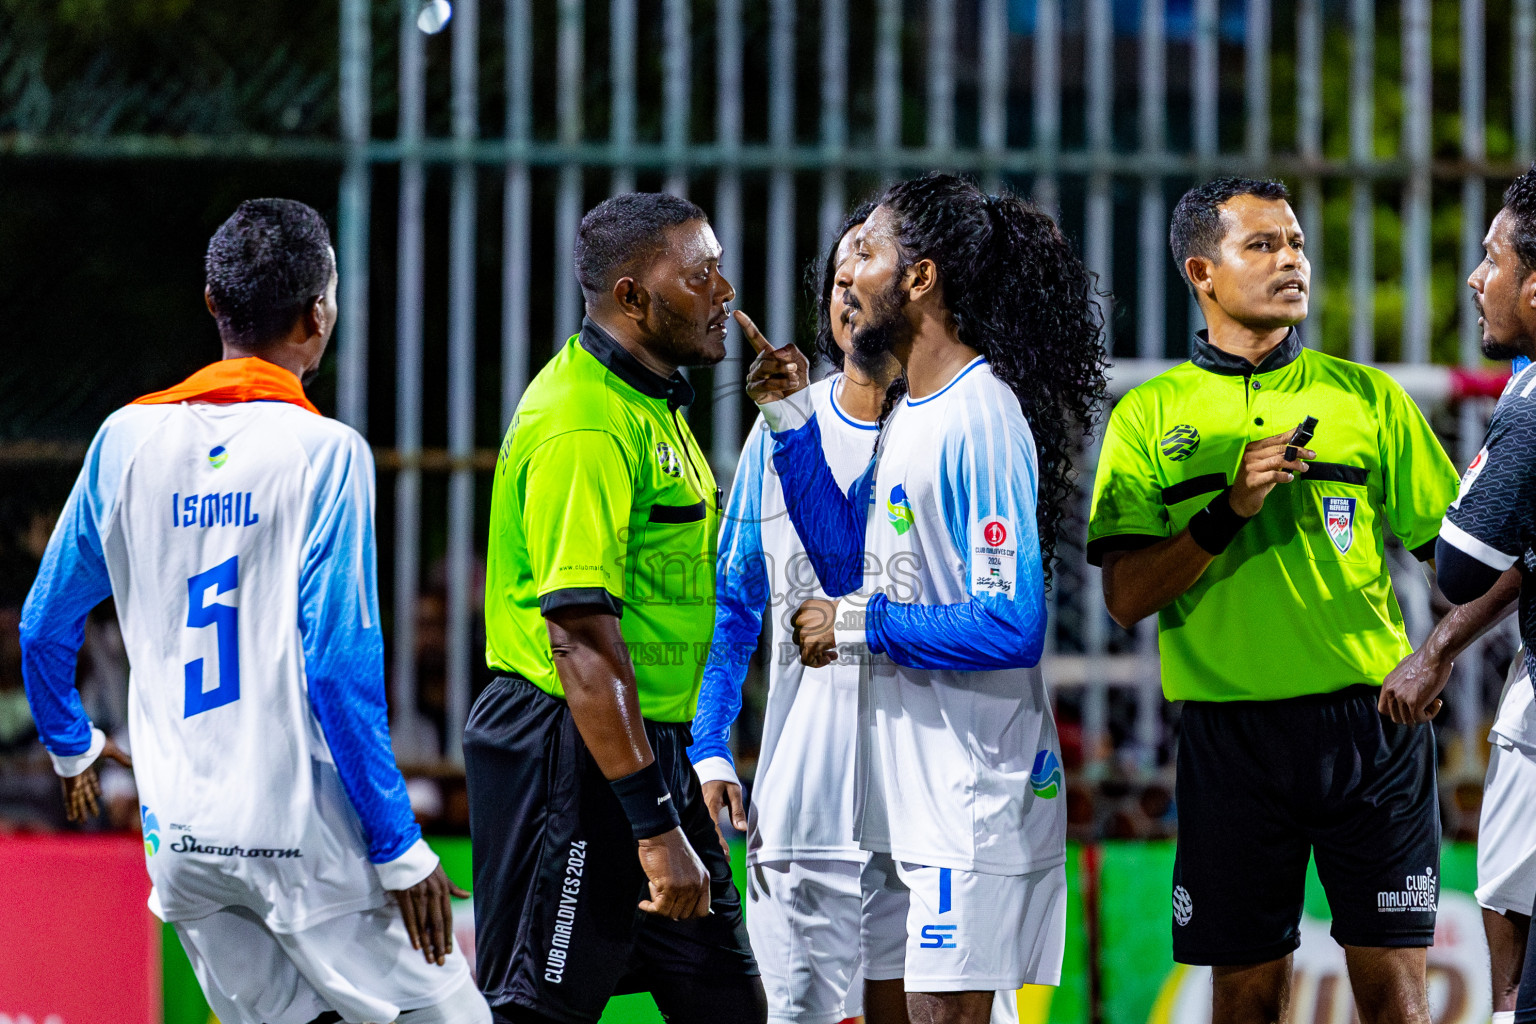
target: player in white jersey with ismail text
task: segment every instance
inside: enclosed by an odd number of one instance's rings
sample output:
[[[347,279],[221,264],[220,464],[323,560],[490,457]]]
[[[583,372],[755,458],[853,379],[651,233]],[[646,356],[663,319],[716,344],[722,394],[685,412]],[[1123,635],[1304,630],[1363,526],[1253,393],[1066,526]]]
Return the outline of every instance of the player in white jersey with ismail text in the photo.
[[[864,892],[900,895],[908,906],[903,929],[865,917],[867,964],[885,960],[888,946],[900,951],[908,1015],[915,1024],[982,1024],[991,1014],[994,991],[1059,982],[1065,932],[1065,803],[1056,729],[1038,666],[1044,642],[1046,584],[1059,525],[1071,495],[1070,450],[1074,433],[1086,430],[1105,383],[1102,326],[1089,274],[1050,218],[1018,198],[990,196],[954,175],[931,175],[892,186],[855,237],[854,258],[840,270],[856,354],[893,353],[904,369],[905,391],[885,418],[870,466],[845,493],[827,466],[805,358],[793,345],[773,351],[744,317],[737,316],[759,352],[747,385],[769,425],[788,511],[825,592],[839,601],[806,600],[792,619],[804,662],[813,668],[848,659],[860,664],[854,823],[860,846],[872,854],[862,881]]]
[[[139,399],[108,418],[98,432],[50,543],[23,612],[21,636],[27,696],[74,818],[95,812],[97,758],[120,755],[86,717],[73,681],[85,616],[100,600],[113,596],[130,662],[130,731],[154,913],[174,925],[213,1011],[224,1024],[307,1024],[314,1021],[486,1024],[491,1016],[452,940],[450,896],[461,895],[421,837],[389,743],[376,586],[373,461],[366,441],[351,428],[319,415],[300,384],[320,363],[337,318],[335,257],[323,219],[302,203],[276,199],[247,201],[216,232],[208,248],[206,302],[217,322],[225,357],[172,388]]]

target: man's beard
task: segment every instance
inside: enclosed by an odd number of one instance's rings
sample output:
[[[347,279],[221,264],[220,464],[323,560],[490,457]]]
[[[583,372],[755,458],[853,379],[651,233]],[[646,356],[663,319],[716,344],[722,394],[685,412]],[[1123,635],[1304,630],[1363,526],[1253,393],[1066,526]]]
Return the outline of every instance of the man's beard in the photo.
[[[861,313],[851,337],[853,351],[848,355],[854,366],[870,377],[884,364],[886,356],[894,350],[895,346],[910,339],[912,330],[910,322],[902,314],[903,301],[898,278],[894,279],[886,293],[871,300],[867,309],[858,305],[856,299],[849,303]]]
[[[646,347],[660,360],[677,367],[698,367],[715,365],[720,359],[707,351],[708,326],[694,323],[654,293],[655,324],[646,330]]]

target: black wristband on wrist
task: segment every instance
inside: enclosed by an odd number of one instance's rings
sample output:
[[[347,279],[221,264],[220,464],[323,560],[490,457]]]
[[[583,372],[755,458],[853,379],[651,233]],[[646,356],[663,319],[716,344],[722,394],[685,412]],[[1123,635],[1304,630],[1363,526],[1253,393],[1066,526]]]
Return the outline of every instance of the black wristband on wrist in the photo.
[[[680,816],[674,800],[665,782],[658,764],[654,761],[631,775],[609,781],[630,822],[635,840],[651,838],[680,826]]]
[[[1207,506],[1195,514],[1189,522],[1187,527],[1193,540],[1204,550],[1213,555],[1219,555],[1224,552],[1239,531],[1252,518],[1242,516],[1235,512],[1230,505],[1228,488],[1216,495]]]

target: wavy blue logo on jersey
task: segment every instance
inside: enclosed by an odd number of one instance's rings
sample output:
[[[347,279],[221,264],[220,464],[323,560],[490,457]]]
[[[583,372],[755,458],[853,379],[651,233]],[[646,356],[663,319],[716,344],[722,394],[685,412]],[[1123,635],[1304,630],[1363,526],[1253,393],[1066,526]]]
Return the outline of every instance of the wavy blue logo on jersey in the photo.
[[[160,846],[159,824],[156,815],[145,805],[141,805],[141,818],[146,856],[151,857],[157,852]]]
[[[1047,748],[1038,752],[1034,762],[1030,778],[1030,786],[1035,795],[1045,799],[1053,798],[1059,793],[1063,777],[1060,761],[1055,753]]]
[[[1175,462],[1185,461],[1197,452],[1201,439],[1197,429],[1190,424],[1179,424],[1167,431],[1163,436],[1160,443],[1161,450],[1164,456]]]
[[[888,518],[898,536],[904,535],[913,525],[915,521],[914,514],[904,490],[903,485],[899,484],[892,489],[887,505]]]
[[[223,466],[227,460],[228,456],[227,449],[223,446],[216,446],[208,452],[208,459],[213,468],[219,468]]]
[[[1352,545],[1353,537],[1353,525],[1358,499],[1351,497],[1324,497],[1324,517],[1325,527],[1330,538],[1340,553],[1346,553]]]

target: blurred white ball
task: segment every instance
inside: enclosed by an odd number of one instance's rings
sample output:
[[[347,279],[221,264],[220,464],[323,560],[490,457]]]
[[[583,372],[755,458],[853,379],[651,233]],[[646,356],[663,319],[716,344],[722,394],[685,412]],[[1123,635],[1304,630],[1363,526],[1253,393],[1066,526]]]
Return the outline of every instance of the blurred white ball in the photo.
[[[441,31],[452,17],[452,7],[448,0],[431,0],[421,8],[417,20],[418,29],[427,34],[435,34]]]

